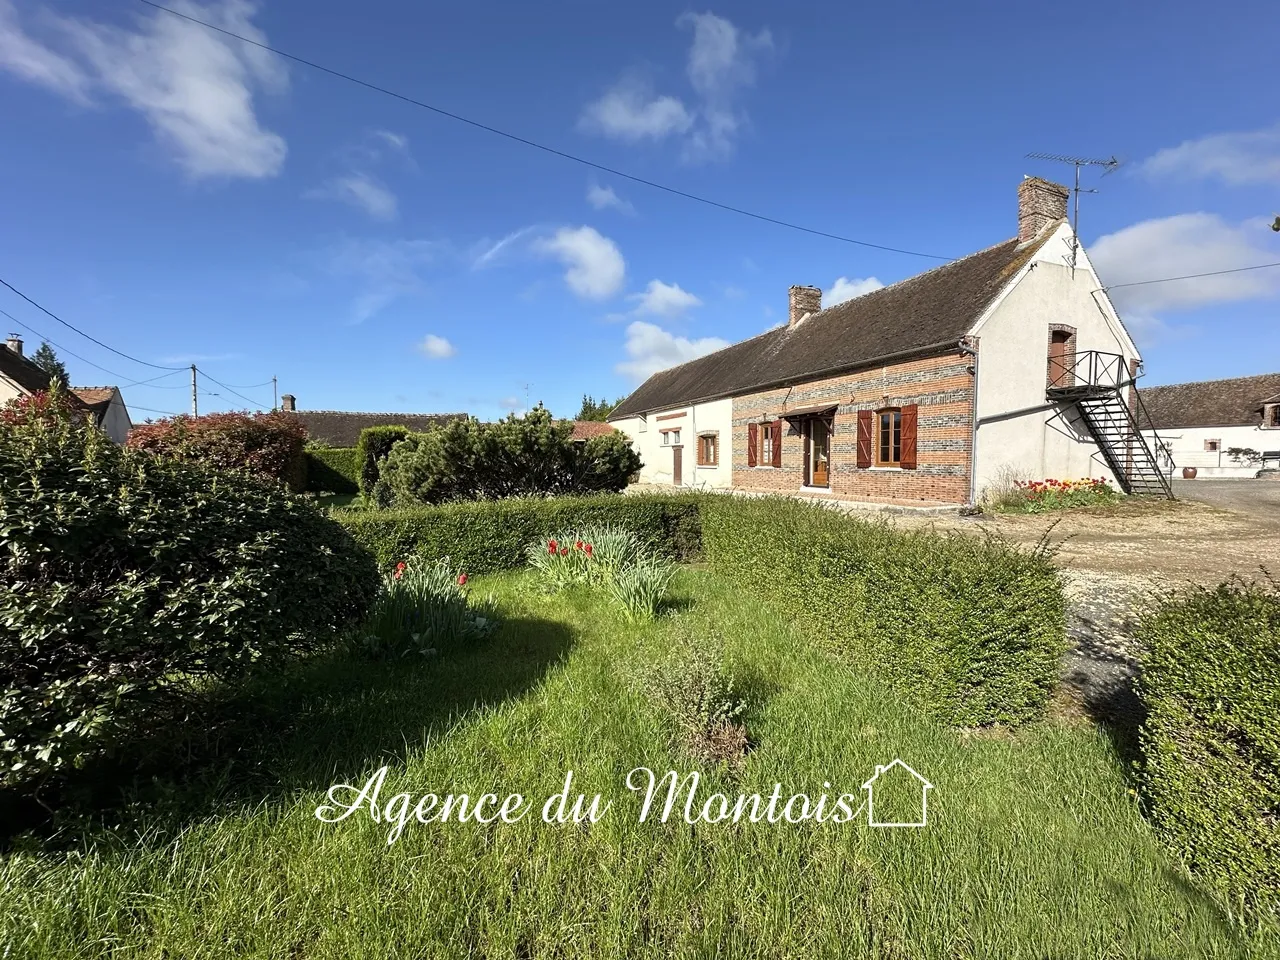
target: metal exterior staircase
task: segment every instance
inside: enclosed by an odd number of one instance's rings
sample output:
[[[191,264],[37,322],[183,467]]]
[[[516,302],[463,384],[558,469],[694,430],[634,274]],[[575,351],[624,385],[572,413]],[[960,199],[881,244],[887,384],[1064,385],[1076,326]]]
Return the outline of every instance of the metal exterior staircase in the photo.
[[[1098,446],[1098,452],[1126,493],[1174,498],[1169,472],[1173,466],[1167,445],[1151,430],[1155,448],[1143,434],[1140,425],[1146,418],[1141,398],[1135,386],[1132,390],[1133,405],[1128,401],[1134,382],[1123,356],[1097,351],[1050,356],[1047,398],[1062,403],[1064,412],[1075,408]]]

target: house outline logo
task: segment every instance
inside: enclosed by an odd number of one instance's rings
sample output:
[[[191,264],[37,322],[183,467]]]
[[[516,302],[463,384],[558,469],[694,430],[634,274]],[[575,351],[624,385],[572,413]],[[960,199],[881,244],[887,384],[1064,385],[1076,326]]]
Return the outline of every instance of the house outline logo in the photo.
[[[927,825],[927,801],[928,791],[933,789],[933,784],[900,759],[896,758],[887,765],[877,765],[874,773],[861,787],[867,792],[867,809],[868,825],[875,827],[923,827]],[[920,817],[918,822],[881,822],[876,819],[874,809],[874,790],[876,780],[898,765],[920,782]]]

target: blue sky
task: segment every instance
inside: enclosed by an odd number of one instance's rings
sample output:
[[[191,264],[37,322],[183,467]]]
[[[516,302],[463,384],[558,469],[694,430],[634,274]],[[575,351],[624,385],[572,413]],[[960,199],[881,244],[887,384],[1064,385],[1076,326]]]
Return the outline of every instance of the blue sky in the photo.
[[[0,277],[107,344],[153,363],[198,366],[232,386],[278,380],[306,408],[470,412],[487,419],[537,400],[572,416],[582,394],[623,395],[647,372],[765,330],[785,317],[788,285],[810,283],[839,298],[915,274],[938,262],[854,246],[745,219],[545,154],[208,32],[131,0],[0,0],[0,211]],[[173,1],[175,8],[407,95],[649,180],[847,237],[944,256],[961,256],[1016,233],[1016,183],[1025,173],[1067,179],[1071,168],[1023,158],[1031,150],[1126,159],[1119,173],[1086,176],[1080,230],[1107,284],[1280,261],[1280,109],[1275,3],[1234,2],[1205,17],[1203,3],[1121,4],[1079,12],[1009,3],[735,4],[708,9],[676,3],[424,4],[402,0]],[[1280,269],[1116,290],[1116,302],[1144,348],[1150,384],[1280,370],[1275,336]],[[163,373],[107,353],[0,288],[0,307],[111,374],[62,353],[77,384],[127,383]],[[124,391],[134,412],[188,408],[182,375]],[[202,409],[244,407],[210,382]],[[270,404],[270,386],[241,391]]]

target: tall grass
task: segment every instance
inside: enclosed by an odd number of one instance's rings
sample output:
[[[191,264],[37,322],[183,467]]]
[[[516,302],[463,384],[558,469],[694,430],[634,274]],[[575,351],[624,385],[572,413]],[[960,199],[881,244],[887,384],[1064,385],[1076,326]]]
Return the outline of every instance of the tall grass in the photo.
[[[955,733],[894,697],[876,680],[828,654],[761,596],[743,592],[706,571],[683,571],[674,584],[679,614],[633,625],[590,590],[542,595],[524,574],[505,574],[484,586],[496,592],[503,624],[491,639],[435,660],[338,660],[279,678],[237,709],[241,733],[216,763],[170,771],[159,798],[111,813],[108,828],[49,841],[27,838],[0,858],[0,941],[14,958],[306,957],[310,960],[485,957],[978,958],[1223,958],[1266,955],[1267,939],[1245,940],[1156,847],[1106,738],[1089,725],[1045,720],[996,736]],[[638,821],[638,798],[622,785],[632,767],[703,772],[705,792],[823,792],[825,784],[855,794],[875,766],[900,756],[934,783],[926,829],[778,823],[698,825]],[[755,745],[741,766],[697,765],[671,738],[669,713],[633,683],[636,669],[665,658],[675,642],[719,630],[749,706],[742,717]],[[542,800],[561,788],[572,769],[576,793],[601,794],[612,806],[597,823],[547,825],[535,814],[515,824],[413,824],[389,847],[386,826],[365,815],[326,825],[313,816],[333,782],[361,783],[382,766],[389,768],[383,794],[517,792]]]

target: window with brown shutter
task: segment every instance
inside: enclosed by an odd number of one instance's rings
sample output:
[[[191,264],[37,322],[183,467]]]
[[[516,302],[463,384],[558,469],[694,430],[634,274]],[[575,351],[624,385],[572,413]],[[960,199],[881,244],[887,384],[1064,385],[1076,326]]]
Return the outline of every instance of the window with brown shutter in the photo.
[[[876,412],[875,465],[879,467],[899,467],[901,463],[901,440],[902,412],[901,408],[886,408]]]
[[[917,461],[918,404],[911,404],[901,407],[901,437],[900,466],[904,469],[916,469]]]
[[[857,420],[857,443],[856,462],[858,468],[869,468],[872,463],[873,431],[873,413],[869,410],[858,411]]]
[[[784,423],[781,419],[773,422],[772,459],[772,466],[776,468],[781,468],[782,464],[782,440]]]
[[[759,429],[758,424],[754,423],[747,424],[747,465],[754,468],[757,464],[758,448],[759,438],[758,440]]]

